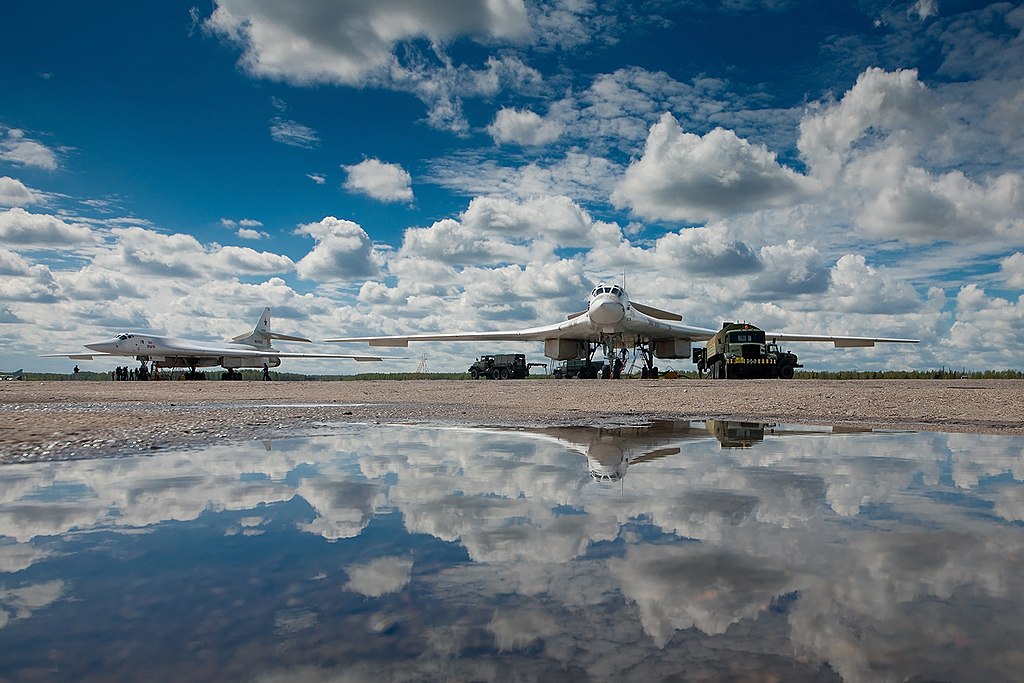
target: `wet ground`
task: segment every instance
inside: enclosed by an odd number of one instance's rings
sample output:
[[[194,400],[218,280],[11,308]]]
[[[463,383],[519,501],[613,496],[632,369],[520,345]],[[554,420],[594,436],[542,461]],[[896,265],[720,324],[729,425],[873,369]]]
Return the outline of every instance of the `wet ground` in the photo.
[[[1024,631],[1024,437],[706,421],[664,421],[646,425],[505,430],[399,424],[336,424],[306,436],[123,457],[0,465],[0,680],[492,680],[823,680],[1020,680]]]

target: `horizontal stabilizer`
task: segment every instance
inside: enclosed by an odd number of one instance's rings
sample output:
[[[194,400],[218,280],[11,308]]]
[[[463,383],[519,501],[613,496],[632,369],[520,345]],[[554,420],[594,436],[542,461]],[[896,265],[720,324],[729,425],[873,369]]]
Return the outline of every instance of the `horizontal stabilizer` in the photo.
[[[273,339],[288,341],[307,342],[311,342],[311,340],[307,338],[292,336],[276,333],[269,333],[270,338]]]
[[[646,315],[659,319],[673,321],[682,321],[683,319],[681,315],[669,312],[636,302],[631,302],[631,306],[635,309]]]

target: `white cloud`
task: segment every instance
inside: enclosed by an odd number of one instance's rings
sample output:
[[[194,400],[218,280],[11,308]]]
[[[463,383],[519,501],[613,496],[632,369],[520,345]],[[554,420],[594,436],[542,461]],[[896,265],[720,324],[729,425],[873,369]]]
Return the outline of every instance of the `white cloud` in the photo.
[[[955,352],[955,365],[973,368],[988,368],[1017,367],[1016,363],[1009,361],[1006,353],[1006,349],[1019,349],[1024,343],[1024,294],[1015,301],[990,296],[975,283],[961,287],[956,297],[956,320],[950,328],[948,339],[940,340],[950,351]]]
[[[58,169],[57,156],[55,152],[41,143],[26,137],[25,131],[13,128],[4,130],[0,129],[0,133],[5,132],[5,137],[0,137],[0,159],[17,164],[52,171]]]
[[[446,219],[438,222],[427,228],[411,228],[406,230],[399,256],[431,259],[453,265],[506,263],[522,261],[528,257],[526,249],[501,240],[494,239],[481,232],[452,219]]]
[[[0,275],[28,275],[31,269],[31,264],[25,259],[16,253],[0,248]]]
[[[656,263],[662,267],[678,269],[687,277],[695,275],[722,275],[737,276],[760,271],[763,267],[755,249],[742,242],[728,239],[725,231],[706,226],[667,234],[656,241],[655,248]]]
[[[225,227],[235,231],[236,236],[242,239],[255,240],[269,238],[269,233],[255,229],[263,226],[263,222],[253,219],[243,219],[236,221],[232,219],[222,218],[220,222]]]
[[[294,233],[312,236],[316,242],[313,249],[295,265],[300,278],[325,281],[341,280],[375,276],[378,271],[378,266],[374,259],[372,243],[365,230],[356,223],[327,216],[320,221],[299,226]]]
[[[0,178],[0,206],[14,207],[15,206],[24,206],[38,203],[42,200],[40,195],[23,184],[20,180],[8,176],[4,176]]]
[[[473,200],[462,216],[463,223],[475,230],[508,238],[522,239],[539,237],[549,239],[559,246],[582,246],[594,243],[598,238],[611,236],[617,241],[618,231],[616,227],[594,221],[588,212],[566,196],[543,196],[522,202],[517,202],[500,198],[478,197]]]
[[[385,81],[401,69],[394,53],[397,44],[420,39],[439,45],[461,36],[513,40],[523,39],[530,32],[523,0],[493,0],[483,3],[470,0],[444,1],[397,0],[386,3],[348,3],[320,2],[288,7],[272,0],[218,0],[216,9],[204,24],[208,29],[231,40],[243,49],[242,66],[253,75],[303,85],[326,83],[359,86],[371,81]]]
[[[93,243],[97,241],[91,229],[85,225],[68,223],[61,219],[51,215],[30,213],[16,206],[0,213],[0,236],[4,243],[55,249]]]
[[[1017,252],[1007,257],[1000,262],[1000,273],[1004,280],[1008,286],[1024,290],[1024,253]]]
[[[922,21],[938,15],[938,4],[937,0],[917,0],[907,11],[908,15],[916,15]]]
[[[203,244],[191,235],[177,233],[169,235],[142,228],[115,228],[111,231],[115,241],[112,249],[97,256],[92,263],[100,268],[126,272],[158,275],[170,279],[192,279],[204,277],[235,277],[240,274],[259,275],[288,272],[296,267],[288,257],[267,252],[257,252],[249,248]]]
[[[269,233],[249,228],[240,228],[236,231],[236,235],[240,238],[250,240],[256,240],[269,238]]]
[[[8,302],[27,302],[50,303],[59,300],[63,293],[60,283],[46,265],[30,265],[9,252],[0,253],[0,270],[14,271],[0,279],[0,300]]]
[[[396,557],[381,557],[364,564],[346,566],[345,570],[349,577],[349,581],[344,585],[345,590],[353,591],[368,597],[379,597],[386,594],[398,592],[410,582],[413,563],[412,558]]]
[[[885,133],[886,143],[901,143],[910,138],[917,142],[932,140],[939,127],[937,116],[937,102],[918,77],[917,71],[912,69],[887,72],[878,68],[869,68],[859,76],[855,85],[845,93],[840,102],[811,113],[800,124],[799,150],[816,175],[828,181],[833,180],[849,157],[855,150],[854,144],[866,136]]]
[[[348,175],[344,185],[345,189],[354,192],[361,193],[378,200],[388,202],[408,202],[413,200],[413,193],[411,187],[411,175],[398,164],[385,163],[377,159],[367,159],[359,163],[341,167]]]
[[[564,126],[557,121],[548,120],[531,111],[503,108],[497,114],[493,122],[487,127],[487,131],[498,144],[509,143],[531,146],[544,145],[556,141],[564,130]]]
[[[890,271],[877,269],[867,264],[865,257],[859,254],[846,254],[839,259],[831,271],[831,283],[828,299],[832,308],[837,311],[854,313],[882,313],[893,314],[910,313],[918,310],[921,306],[921,300],[915,289],[908,283],[899,279],[897,275]]]
[[[318,133],[309,127],[291,120],[286,120],[278,117],[273,120],[270,130],[271,137],[275,141],[288,145],[307,149],[311,149],[319,145],[320,141]]]
[[[667,112],[650,130],[642,157],[630,165],[611,197],[616,206],[630,208],[638,215],[651,219],[691,221],[695,222],[772,207],[787,206],[805,200],[814,191],[814,183],[809,179],[778,163],[775,155],[762,145],[754,145],[737,137],[733,132],[718,128],[703,136],[683,132],[675,118]]]

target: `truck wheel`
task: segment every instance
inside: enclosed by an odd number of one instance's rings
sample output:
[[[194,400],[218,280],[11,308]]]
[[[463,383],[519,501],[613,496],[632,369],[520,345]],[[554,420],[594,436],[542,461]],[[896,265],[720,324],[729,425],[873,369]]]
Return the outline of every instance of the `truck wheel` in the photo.
[[[510,379],[509,378],[509,372],[507,368],[501,368],[500,371],[500,378],[504,380]]]
[[[779,370],[779,375],[781,379],[789,380],[794,377],[794,367],[790,365],[782,365]]]
[[[480,378],[480,374],[478,369],[476,368],[472,368],[470,372],[471,377],[473,380],[477,380]]]

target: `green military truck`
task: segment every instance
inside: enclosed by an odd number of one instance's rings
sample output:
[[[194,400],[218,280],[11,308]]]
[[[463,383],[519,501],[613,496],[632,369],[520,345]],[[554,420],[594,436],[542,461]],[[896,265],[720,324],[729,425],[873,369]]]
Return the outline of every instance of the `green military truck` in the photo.
[[[596,361],[581,359],[566,360],[561,366],[554,368],[553,375],[555,379],[569,379],[573,378],[584,379],[595,379],[601,375],[605,362],[600,360]]]
[[[496,354],[494,355],[482,355],[470,366],[469,371],[472,379],[525,379],[529,373],[529,367],[526,361],[525,354]]]
[[[701,376],[713,379],[738,379],[771,378],[791,379],[794,375],[795,368],[802,367],[795,354],[781,350],[776,342],[766,340],[765,332],[756,326],[746,323],[724,322],[721,330],[708,341],[704,349],[693,349],[693,360]]]

